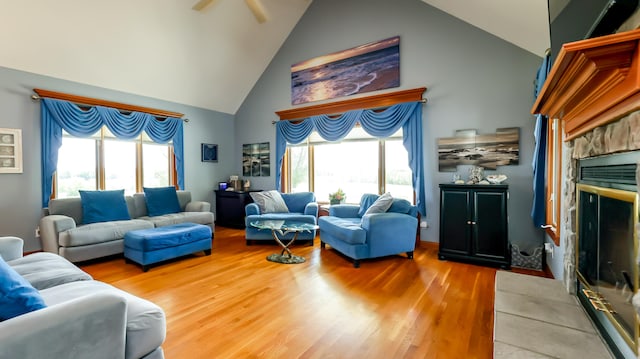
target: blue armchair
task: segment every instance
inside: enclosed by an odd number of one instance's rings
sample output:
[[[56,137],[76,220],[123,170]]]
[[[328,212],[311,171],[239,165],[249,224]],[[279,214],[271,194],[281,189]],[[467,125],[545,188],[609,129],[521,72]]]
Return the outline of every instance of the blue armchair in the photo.
[[[251,241],[273,241],[272,233],[268,230],[261,230],[250,225],[251,222],[262,220],[295,220],[306,223],[317,224],[318,206],[314,192],[301,192],[297,193],[280,193],[289,211],[290,212],[268,213],[261,213],[260,207],[255,203],[250,203],[245,206],[245,226],[246,224],[245,236],[247,245],[251,245]],[[311,232],[300,232],[296,241],[309,241],[309,245],[313,245],[316,234],[315,230]],[[292,239],[294,235],[293,232],[281,237],[286,241]]]
[[[332,205],[329,210],[329,216],[323,216],[318,219],[320,231],[321,248],[328,244],[334,249],[354,260],[353,264],[355,268],[359,268],[361,259],[373,258],[393,255],[406,252],[408,258],[412,260],[415,247],[418,224],[417,213],[417,208],[404,199],[394,198],[391,207],[384,213],[363,214],[374,203],[379,196],[372,194],[364,194],[359,205],[348,204]]]

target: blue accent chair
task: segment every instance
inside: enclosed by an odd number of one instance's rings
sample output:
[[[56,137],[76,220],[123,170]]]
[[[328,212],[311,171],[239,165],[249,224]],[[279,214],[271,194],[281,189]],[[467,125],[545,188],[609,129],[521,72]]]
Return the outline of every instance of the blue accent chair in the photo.
[[[306,223],[317,224],[318,206],[314,192],[300,192],[296,193],[280,193],[290,212],[280,213],[261,213],[260,209],[257,204],[253,203],[245,205],[245,232],[246,244],[250,245],[252,241],[273,241],[273,237],[270,230],[261,230],[250,225],[251,222],[262,220],[294,220]],[[311,232],[300,232],[295,242],[302,241],[308,241],[312,247],[316,234],[315,230]],[[294,234],[290,233],[278,238],[283,239],[287,241],[293,238]]]
[[[418,224],[417,213],[417,207],[413,206],[407,200],[394,198],[391,207],[384,213],[364,214],[379,196],[374,194],[364,194],[361,199],[360,205],[348,204],[332,205],[329,210],[329,216],[323,216],[318,219],[320,231],[321,248],[328,244],[334,249],[348,257],[353,259],[354,268],[359,268],[361,259],[373,258],[394,255],[404,252],[412,260],[415,247]]]

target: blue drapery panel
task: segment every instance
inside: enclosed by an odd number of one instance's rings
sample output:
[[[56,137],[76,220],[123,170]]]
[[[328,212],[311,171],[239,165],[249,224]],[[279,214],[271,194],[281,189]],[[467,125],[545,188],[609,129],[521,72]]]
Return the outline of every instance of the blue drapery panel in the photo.
[[[546,164],[547,132],[548,120],[546,116],[538,114],[536,117],[536,123],[534,133],[535,141],[535,145],[532,164],[533,168],[533,203],[531,212],[531,216],[534,224],[537,227],[543,226],[546,221],[546,201],[545,180]],[[550,59],[548,54],[544,59],[537,73],[534,91],[534,102],[543,86],[550,68]]]
[[[144,130],[153,141],[159,143],[166,143],[172,140],[175,155],[178,178],[178,186],[184,189],[184,160],[183,137],[183,121],[176,118],[170,118],[160,121],[148,113],[133,112],[125,115],[115,109],[97,106],[85,111],[74,104],[66,101],[44,98],[42,102],[41,111],[41,133],[42,147],[41,151],[42,163],[42,199],[43,207],[47,207],[52,190],[52,177],[57,167],[58,151],[61,145],[63,129],[72,135],[78,137],[88,137],[95,133],[104,125],[117,137],[123,139],[134,139]]]
[[[330,141],[337,141],[345,137],[358,122],[367,133],[375,137],[386,137],[390,136],[402,127],[403,131],[403,144],[408,153],[409,165],[412,171],[412,177],[413,188],[416,194],[416,205],[422,215],[426,215],[424,184],[423,148],[422,131],[422,106],[420,102],[410,102],[392,106],[380,112],[369,110],[356,110],[347,112],[337,118],[331,118],[327,115],[322,115],[310,117],[296,124],[289,121],[280,121],[276,123],[276,169],[275,182],[276,188],[280,188],[281,182],[281,167],[287,144],[297,144],[302,142],[315,130],[324,139]]]

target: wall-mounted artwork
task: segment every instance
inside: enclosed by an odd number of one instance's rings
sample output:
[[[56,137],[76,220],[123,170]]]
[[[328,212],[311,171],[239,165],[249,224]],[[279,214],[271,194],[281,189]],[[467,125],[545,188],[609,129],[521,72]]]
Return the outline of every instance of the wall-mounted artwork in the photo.
[[[439,138],[438,142],[439,172],[455,172],[457,165],[473,165],[495,170],[497,166],[512,165],[517,165],[519,162],[519,127],[497,129],[495,134],[478,135],[475,130],[464,130],[456,131],[455,137]]]
[[[204,162],[218,162],[218,145],[216,144],[208,144],[202,143],[201,146],[201,161]]]
[[[0,128],[0,173],[23,173],[22,150],[21,129],[16,129]]]
[[[270,176],[270,145],[268,141],[263,143],[243,144],[243,177],[255,176]]]
[[[391,38],[369,43],[352,48],[303,61],[292,65],[291,72],[292,105],[346,96],[400,86],[399,61],[399,47],[400,37],[396,36]]]

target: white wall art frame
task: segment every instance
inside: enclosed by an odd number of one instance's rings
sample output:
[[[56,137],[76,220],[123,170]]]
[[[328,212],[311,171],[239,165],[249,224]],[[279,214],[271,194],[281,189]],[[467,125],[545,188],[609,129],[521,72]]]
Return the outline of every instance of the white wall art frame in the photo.
[[[5,173],[23,173],[22,148],[22,142],[21,129],[0,128],[0,174]]]

